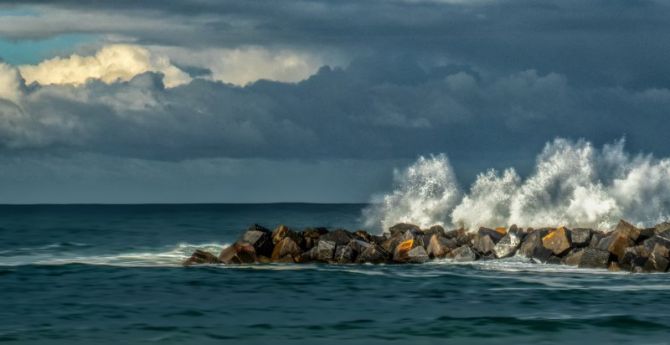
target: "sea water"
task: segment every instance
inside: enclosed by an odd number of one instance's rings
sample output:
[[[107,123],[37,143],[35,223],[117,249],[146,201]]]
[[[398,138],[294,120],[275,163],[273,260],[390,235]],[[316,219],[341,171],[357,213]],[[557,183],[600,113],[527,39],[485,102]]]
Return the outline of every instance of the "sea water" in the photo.
[[[627,274],[530,263],[521,258],[463,264],[441,261],[418,265],[300,265],[278,264],[246,266],[218,266],[180,267],[180,263],[198,247],[215,253],[234,240],[249,224],[258,223],[270,228],[282,223],[298,229],[309,226],[360,228],[365,221],[360,204],[334,205],[294,204],[230,205],[124,205],[0,206],[0,342],[28,344],[328,344],[550,344],[555,343],[670,344],[670,274]]]

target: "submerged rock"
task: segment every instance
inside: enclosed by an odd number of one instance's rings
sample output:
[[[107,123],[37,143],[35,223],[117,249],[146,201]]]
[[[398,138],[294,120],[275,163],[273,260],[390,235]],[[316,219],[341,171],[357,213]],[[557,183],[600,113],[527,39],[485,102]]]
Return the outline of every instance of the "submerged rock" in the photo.
[[[188,266],[196,264],[217,264],[222,263],[217,256],[211,253],[203,251],[198,249],[186,260],[183,263],[184,266]]]

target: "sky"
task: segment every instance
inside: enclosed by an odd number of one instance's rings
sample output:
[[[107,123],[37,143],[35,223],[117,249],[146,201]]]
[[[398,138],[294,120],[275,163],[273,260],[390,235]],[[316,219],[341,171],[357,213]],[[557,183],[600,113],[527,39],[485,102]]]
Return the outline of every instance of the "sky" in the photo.
[[[8,1],[0,0],[0,203],[281,202],[366,202],[372,194],[390,189],[394,168],[408,165],[421,155],[447,153],[459,179],[468,184],[484,169],[513,167],[528,175],[545,143],[557,137],[588,140],[599,146],[625,138],[627,151],[665,157],[670,155],[670,20],[670,3],[664,1],[410,0],[274,1],[176,1]]]

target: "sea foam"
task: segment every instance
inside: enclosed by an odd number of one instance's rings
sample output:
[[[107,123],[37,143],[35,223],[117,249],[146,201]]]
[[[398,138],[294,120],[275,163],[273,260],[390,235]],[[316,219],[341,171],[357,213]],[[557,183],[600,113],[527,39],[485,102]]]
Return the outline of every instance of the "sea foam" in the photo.
[[[508,226],[512,224],[535,227],[564,225],[590,227],[606,230],[612,228],[620,218],[627,219],[640,226],[649,226],[668,219],[670,207],[670,158],[657,159],[650,155],[631,155],[625,152],[623,139],[599,149],[586,140],[573,141],[559,138],[547,143],[537,158],[535,168],[529,176],[522,178],[513,167],[500,172],[493,169],[480,173],[468,191],[463,191],[459,185],[447,156],[443,154],[427,157],[421,157],[407,169],[394,171],[394,190],[390,193],[373,198],[371,206],[363,211],[367,227],[385,229],[398,222],[413,223],[423,227],[439,224],[445,226],[475,229],[481,226]]]

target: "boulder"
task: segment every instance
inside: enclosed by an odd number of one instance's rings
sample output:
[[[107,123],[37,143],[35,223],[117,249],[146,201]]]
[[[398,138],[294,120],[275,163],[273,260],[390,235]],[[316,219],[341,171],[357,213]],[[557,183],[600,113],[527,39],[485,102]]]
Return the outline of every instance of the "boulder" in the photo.
[[[655,252],[652,252],[643,267],[645,271],[652,272],[666,272],[668,269],[669,263],[668,259],[660,255]]]
[[[334,261],[341,264],[350,263],[354,262],[356,254],[352,248],[348,245],[337,245],[334,256]]]
[[[503,230],[497,231],[499,230],[489,229],[491,228],[480,227],[477,232],[477,235],[479,235],[479,237],[487,236],[487,234],[490,238],[494,243],[494,244],[498,242],[504,235],[503,231],[507,231],[502,228],[498,228]]]
[[[541,262],[546,262],[553,253],[552,251],[544,247],[542,239],[548,231],[547,229],[536,229],[538,230],[533,230],[527,235],[518,249],[517,254],[525,257],[530,258],[537,260]]]
[[[610,255],[609,251],[593,248],[584,248],[579,261],[578,267],[583,268],[600,268],[604,269],[608,268],[608,266]]]
[[[254,225],[247,230],[238,240],[238,243],[246,243],[252,245],[255,250],[255,254],[264,256],[271,257],[274,246],[273,245],[271,232],[267,229],[264,228],[257,225]]]
[[[632,270],[636,267],[643,267],[647,261],[650,255],[650,253],[644,245],[630,247],[625,249],[624,254],[617,260],[620,266],[625,269]]]
[[[433,234],[430,239],[427,249],[427,253],[429,257],[434,258],[444,258],[448,252],[457,247],[457,242],[454,238],[449,239],[439,234]]]
[[[317,252],[318,248],[319,247],[315,246],[310,249],[304,252],[298,256],[294,258],[295,261],[299,263],[306,263],[314,261],[318,260],[317,259]]]
[[[591,240],[588,247],[597,249],[599,245],[601,240],[607,236],[608,235],[601,231],[596,231],[592,232]]]
[[[641,243],[646,240],[656,235],[656,229],[654,228],[643,228],[645,229],[640,229],[640,233],[637,240],[635,241],[637,245],[638,244]]]
[[[390,255],[383,249],[377,245],[370,245],[369,247],[365,248],[365,250],[358,255],[355,261],[357,263],[370,263],[377,264],[384,263],[388,261]]]
[[[395,248],[393,256],[393,260],[397,262],[405,262],[407,258],[409,251],[416,247],[414,239],[408,239],[399,243]]]
[[[571,243],[573,247],[585,247],[589,246],[591,239],[593,230],[588,228],[574,228],[576,229],[571,229],[570,233],[570,237]]]
[[[662,235],[656,235],[647,239],[642,242],[644,247],[649,251],[655,251],[658,245],[660,251],[666,251],[670,250],[670,239],[666,238]],[[663,255],[667,257],[669,255]]]
[[[665,232],[669,230],[670,230],[670,222],[665,222],[663,223],[657,224],[655,227],[655,233],[658,234]]]
[[[429,260],[428,254],[424,248],[424,247],[420,246],[416,246],[408,252],[406,258],[405,262],[412,263],[423,263]]]
[[[315,228],[307,228],[300,233],[300,235],[304,240],[303,248],[307,250],[311,249],[311,248],[315,247],[321,235],[325,234],[328,232],[326,228],[320,227]]]
[[[187,259],[183,263],[184,266],[188,266],[196,264],[217,264],[221,263],[217,256],[211,253],[203,251],[198,249]]]
[[[445,231],[443,227],[439,225],[434,225],[429,228],[430,229],[423,230],[423,233],[430,236],[431,237],[436,234],[443,237],[445,236]]]
[[[289,237],[284,237],[280,242],[276,244],[272,253],[271,258],[272,261],[277,261],[287,256],[293,258],[299,256],[302,252],[300,247],[293,239]]]
[[[350,240],[354,237],[353,234],[346,230],[342,229],[337,229],[324,234],[319,237],[319,241],[329,241],[333,242],[337,245],[344,245],[348,244]]]
[[[333,259],[336,245],[336,243],[332,241],[322,240],[320,239],[317,244],[316,249],[315,255],[314,259],[320,261],[324,262],[328,262]]]
[[[614,231],[607,236],[602,238],[598,244],[598,249],[602,250],[606,250],[616,256],[617,260],[621,259],[626,251],[626,249],[636,244],[628,235],[630,234],[626,231]]]
[[[368,248],[374,245],[373,243],[369,243],[355,238],[348,243],[348,245],[355,253],[359,254],[361,253]]]
[[[460,262],[475,261],[477,257],[475,252],[469,247],[469,246],[465,245],[452,250],[449,254],[449,258],[450,257],[455,261]]]
[[[495,249],[495,244],[490,235],[484,233],[484,235],[480,233],[476,235],[473,245],[473,249],[477,251],[482,256],[488,255],[493,253]]]
[[[542,237],[542,243],[544,247],[552,252],[556,256],[560,256],[566,253],[571,247],[568,230],[564,227],[560,227],[556,229],[551,231],[546,235]]]
[[[519,231],[515,229],[517,228],[513,225],[514,229],[510,229],[505,236],[503,236],[499,242],[495,245],[494,250],[495,255],[499,258],[503,258],[508,257],[514,255],[514,254],[521,243],[521,239],[519,235]]]
[[[656,254],[666,258],[670,258],[670,249],[668,246],[659,244],[657,243],[652,250],[652,252]]]
[[[283,225],[279,225],[272,233],[272,241],[275,245],[281,241],[287,235],[290,230],[287,226]]]
[[[399,223],[394,225],[389,228],[389,233],[393,236],[400,234],[404,234],[405,232],[409,230],[413,230],[417,232],[421,231],[419,226],[413,224],[403,223]]]
[[[566,265],[573,266],[578,266],[580,262],[585,250],[583,249],[573,249],[563,258],[562,263]]]
[[[634,242],[637,241],[639,236],[640,236],[641,230],[636,227],[633,225],[621,219],[614,230],[614,232],[616,232],[624,235],[630,239]]]
[[[366,242],[373,242],[373,237],[367,232],[363,230],[357,230],[353,235],[354,237]]]
[[[228,247],[223,249],[218,258],[222,263],[227,264],[248,264],[253,263],[257,261],[257,254],[254,246],[246,242],[239,241],[234,244]]]

